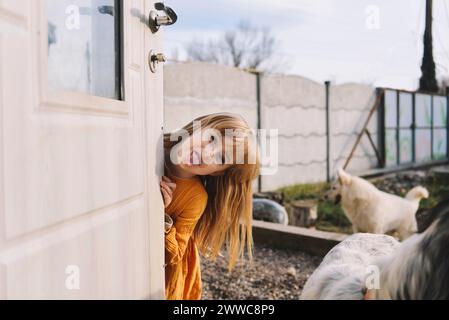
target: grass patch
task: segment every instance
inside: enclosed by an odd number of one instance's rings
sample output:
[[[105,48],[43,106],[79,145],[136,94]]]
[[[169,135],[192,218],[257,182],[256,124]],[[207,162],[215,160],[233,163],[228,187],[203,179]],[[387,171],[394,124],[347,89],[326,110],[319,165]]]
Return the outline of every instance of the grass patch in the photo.
[[[330,188],[330,184],[326,183],[319,183],[315,184],[303,184],[286,187],[279,190],[279,192],[283,192],[285,196],[285,200],[287,205],[293,201],[314,199],[319,201],[318,204],[318,219],[316,223],[316,229],[324,231],[346,233],[351,233],[352,229],[351,224],[345,215],[340,205],[336,205],[330,202],[321,200],[320,199]]]
[[[430,195],[428,199],[424,199],[421,204],[421,208],[429,209],[436,206],[440,202],[445,199],[449,199],[449,181],[442,178],[434,177],[428,180],[425,186],[428,190]]]
[[[286,202],[289,202],[297,200],[317,199],[323,195],[330,188],[330,184],[326,183],[318,183],[316,184],[305,184],[295,185],[283,188],[279,190],[279,191],[284,193]]]
[[[336,232],[351,234],[352,232],[352,225],[344,213],[340,205],[336,205],[333,203],[326,201],[320,201],[318,205],[318,219],[316,224],[316,228],[323,231]]]

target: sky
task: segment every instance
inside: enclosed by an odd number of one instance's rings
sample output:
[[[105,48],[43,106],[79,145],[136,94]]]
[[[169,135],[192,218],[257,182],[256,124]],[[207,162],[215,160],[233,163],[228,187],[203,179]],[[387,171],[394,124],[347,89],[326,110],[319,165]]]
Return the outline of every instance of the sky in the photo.
[[[215,39],[227,30],[235,28],[240,21],[246,20],[257,26],[269,27],[273,35],[278,40],[279,46],[274,57],[274,63],[279,65],[279,73],[299,75],[320,82],[329,80],[336,84],[349,83],[363,83],[381,87],[415,90],[419,82],[423,48],[422,41],[425,19],[425,0],[246,0],[168,0],[164,3],[172,8],[180,15],[176,25],[165,28],[165,45],[167,56],[173,59],[186,60],[185,48],[193,39]],[[437,67],[437,76],[449,78],[449,0],[434,0],[434,56]]]

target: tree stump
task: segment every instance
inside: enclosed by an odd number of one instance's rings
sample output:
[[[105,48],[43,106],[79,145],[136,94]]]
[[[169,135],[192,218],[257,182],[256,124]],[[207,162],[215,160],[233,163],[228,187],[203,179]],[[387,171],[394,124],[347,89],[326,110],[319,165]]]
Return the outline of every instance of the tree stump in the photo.
[[[291,202],[289,213],[289,217],[290,225],[308,228],[314,225],[318,217],[318,206],[317,201],[313,200],[302,200],[298,201]]]

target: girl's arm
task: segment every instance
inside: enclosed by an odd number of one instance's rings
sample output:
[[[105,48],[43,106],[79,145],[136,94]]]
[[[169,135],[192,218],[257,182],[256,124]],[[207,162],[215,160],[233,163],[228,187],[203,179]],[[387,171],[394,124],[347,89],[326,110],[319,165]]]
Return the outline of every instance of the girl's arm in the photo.
[[[187,246],[195,228],[205,209],[207,204],[207,193],[201,193],[194,196],[186,209],[181,212],[176,219],[172,228],[165,235],[165,250],[166,256],[165,258],[166,264],[171,265],[176,264],[183,259]]]

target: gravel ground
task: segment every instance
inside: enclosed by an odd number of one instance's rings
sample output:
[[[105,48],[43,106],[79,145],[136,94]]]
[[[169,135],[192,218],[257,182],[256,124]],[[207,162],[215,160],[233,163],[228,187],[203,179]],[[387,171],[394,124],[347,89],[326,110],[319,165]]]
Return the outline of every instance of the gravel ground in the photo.
[[[400,173],[396,174],[393,174],[380,178],[373,180],[374,184],[381,190],[392,194],[399,195],[404,194],[413,188],[419,185],[425,186],[428,180],[432,177],[432,173],[429,171],[409,171]]]
[[[257,246],[254,250],[254,256],[252,264],[240,265],[230,273],[228,273],[227,264],[224,258],[219,257],[216,262],[203,261],[202,268],[203,290],[203,300],[292,300],[299,299],[303,286],[308,278],[321,262],[321,259],[298,251],[280,250],[270,248],[262,246]]]
[[[426,187],[431,184],[436,175],[436,170],[449,170],[449,166],[438,166],[440,167],[435,167],[429,170],[415,170],[400,172],[395,174],[391,174],[378,178],[371,180],[379,189],[384,191],[390,193],[398,195],[403,195],[411,189],[419,185]]]
[[[204,301],[213,299],[222,300],[294,300],[299,299],[304,285],[307,280],[320,263],[322,259],[299,251],[281,250],[256,245],[254,252],[254,259],[252,265],[239,265],[232,273],[228,273],[226,259],[219,257],[216,262],[202,261],[203,297]],[[433,176],[432,171],[409,171],[384,177],[373,181],[378,188],[389,193],[402,194],[420,184],[425,186]],[[418,214],[418,222],[425,219],[424,227],[428,226],[432,219],[426,216],[426,210]]]

